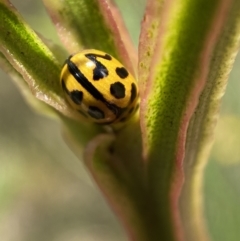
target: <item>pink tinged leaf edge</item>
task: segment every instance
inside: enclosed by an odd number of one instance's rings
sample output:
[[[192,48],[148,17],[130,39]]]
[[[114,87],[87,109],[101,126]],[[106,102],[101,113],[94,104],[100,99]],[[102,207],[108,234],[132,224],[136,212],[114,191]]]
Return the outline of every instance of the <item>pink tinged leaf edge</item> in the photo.
[[[1,47],[0,51],[1,51],[9,62],[15,69],[17,72],[21,74],[24,79],[28,84],[30,89],[34,96],[35,96],[40,100],[50,105],[56,109],[62,110],[64,108],[61,102],[57,102],[52,98],[48,96],[41,90],[35,85],[31,83],[34,83],[34,80],[30,73],[27,71],[21,63],[19,63],[9,51],[3,47]]]
[[[177,234],[178,240],[183,240],[180,215],[178,211],[178,201],[181,190],[183,183],[183,171],[182,167],[184,156],[186,133],[190,119],[197,105],[199,97],[205,85],[207,77],[208,71],[208,67],[211,60],[209,56],[212,52],[216,43],[218,35],[219,35],[223,26],[226,15],[228,10],[228,6],[226,2],[222,1],[219,7],[220,17],[221,22],[218,22],[219,18],[219,15],[217,15],[214,22],[213,27],[209,33],[206,42],[205,47],[206,51],[202,54],[201,59],[202,66],[204,67],[201,75],[195,82],[196,84],[192,91],[192,96],[188,99],[194,101],[189,101],[190,104],[185,111],[179,133],[178,142],[180,144],[177,151],[176,167],[175,180],[171,189],[172,190],[170,195],[172,210],[176,210],[173,213],[173,220],[175,220],[175,230],[177,230]],[[143,87],[141,94],[141,115],[142,121],[144,118],[144,110],[146,107],[147,101],[145,97],[148,93],[151,88],[151,83],[149,80],[153,77],[150,75],[147,82],[147,75],[145,79],[141,79],[140,82],[141,88]],[[146,64],[145,69],[141,69],[141,59],[145,58],[144,54],[146,51],[141,52],[141,48],[148,48],[149,46],[145,45],[145,41],[146,33],[142,31],[140,39],[139,52],[139,73],[141,76],[141,71],[149,71],[149,66],[155,62],[154,57],[152,63],[149,58],[149,60]],[[166,8],[163,12],[165,13],[162,18],[162,22],[161,26],[159,33],[157,37],[160,39],[164,32],[164,26],[166,22],[168,10],[170,5],[169,1]],[[146,27],[145,30],[149,29],[152,23],[145,14],[144,21],[142,27]],[[142,128],[143,136],[146,135],[146,130],[143,124],[141,123]],[[146,10],[151,11],[151,7],[148,5]],[[154,47],[157,48],[161,47],[161,43],[159,40],[159,45]],[[158,50],[157,52],[159,53],[163,52]]]
[[[147,240],[144,231],[144,227],[138,228],[142,226],[141,217],[138,217],[137,213],[134,212],[134,205],[131,201],[127,194],[124,193],[124,189],[122,190],[112,183],[116,183],[116,178],[113,173],[107,173],[103,170],[94,168],[94,157],[96,153],[97,148],[101,146],[104,143],[111,143],[116,138],[112,135],[108,134],[100,134],[92,139],[87,145],[84,151],[83,158],[84,162],[91,174],[110,206],[113,210],[116,215],[120,220],[130,240],[135,241]],[[109,161],[114,161],[112,157],[108,157],[111,159]],[[103,160],[107,162],[108,160]]]
[[[163,37],[166,31],[166,26],[169,20],[169,15],[175,0],[169,1],[159,0],[161,1],[149,0],[147,4],[142,24],[139,42],[138,52],[138,74],[140,94],[140,123],[142,132],[143,140],[143,159],[146,160],[147,159],[146,154],[149,151],[146,149],[148,146],[146,142],[147,140],[147,132],[145,120],[146,111],[148,103],[147,97],[153,86],[153,81],[149,81],[154,78],[155,73],[151,70],[156,62],[158,60],[162,58],[162,49]],[[158,51],[155,50],[158,49]]]
[[[22,77],[27,83],[32,94],[38,99],[44,102],[54,108],[64,113],[69,116],[73,116],[77,118],[73,113],[66,108],[66,103],[64,99],[53,91],[49,91],[49,95],[46,95],[43,88],[38,85],[34,80],[33,74],[31,73],[31,69],[28,70],[22,63],[17,60],[15,55],[5,46],[0,46],[0,51],[5,57],[11,65]],[[28,32],[28,38],[30,35],[32,39],[34,39],[36,45],[40,46],[40,47],[50,59],[54,62],[55,66],[60,66],[57,60],[48,49],[46,45],[40,40],[35,32],[25,23],[21,16],[11,2],[7,0],[3,0],[2,2],[9,10],[13,12],[18,20],[23,23],[24,27],[24,31]]]
[[[82,48],[81,46],[74,36],[74,35],[71,31],[67,29],[67,24],[64,24],[60,15],[60,10],[57,8],[59,7],[57,1],[55,0],[54,1],[42,0],[47,11],[51,18],[51,19],[54,24],[57,31],[58,35],[61,40],[62,43],[70,55],[71,54],[79,51],[83,49]]]
[[[38,100],[42,101],[51,107],[53,107],[53,109],[58,115],[62,115],[57,111],[59,111],[66,116],[77,120],[84,121],[79,114],[72,110],[61,93],[56,94],[54,91],[45,88],[36,83],[34,79],[34,73],[31,73],[31,69],[27,69],[22,63],[17,60],[15,55],[5,46],[0,46],[0,50],[5,57],[9,62],[14,69],[21,75],[28,85],[31,92]],[[1,2],[15,14],[17,19],[21,22],[23,22],[24,27],[24,31],[26,31],[34,40],[35,44],[38,45],[39,49],[44,52],[44,54],[48,56],[54,64],[55,66],[59,67],[60,65],[56,57],[48,48],[39,37],[28,25],[24,20],[17,10],[10,1],[5,0]],[[49,93],[47,94],[45,93],[45,89]]]
[[[132,42],[129,34],[122,18],[119,11],[115,5],[110,1],[102,0],[98,0],[97,2],[105,20],[106,25],[107,25],[113,34],[115,45],[122,62],[133,75],[136,76],[137,54]],[[83,46],[79,44],[74,35],[68,28],[67,24],[65,24],[60,15],[56,1],[51,2],[46,0],[42,0],[57,30],[59,36],[63,44],[66,48],[70,54],[75,53],[82,50]]]
[[[185,230],[190,228],[191,232],[187,232],[188,238],[187,240],[191,240],[195,237],[197,237],[204,232],[205,225],[204,224],[204,213],[203,198],[201,197],[204,175],[204,169],[207,163],[209,154],[214,140],[214,132],[217,122],[220,105],[220,101],[224,93],[226,86],[228,77],[239,48],[240,35],[239,34],[239,9],[240,5],[237,1],[233,1],[233,4],[229,3],[231,6],[231,13],[228,14],[228,18],[226,26],[224,29],[223,36],[218,43],[216,56],[212,62],[213,68],[213,74],[210,73],[210,77],[208,77],[214,81],[208,83],[201,97],[203,104],[199,106],[191,121],[189,128],[191,128],[187,137],[187,152],[185,158],[188,162],[184,161],[185,171],[189,181],[184,187],[183,193],[180,198],[182,211],[181,212],[184,220]],[[206,113],[202,120],[199,128],[203,133],[193,136],[196,125],[199,126],[199,118],[195,120],[193,118],[197,118],[199,114],[204,111]],[[220,71],[217,71],[217,77],[211,77],[216,75],[213,67],[218,65],[222,66]],[[196,142],[200,137],[202,145],[201,145],[196,149],[194,142]],[[185,204],[186,199],[190,205],[186,207]],[[210,105],[205,103],[210,100]],[[193,218],[189,220],[190,214]],[[201,240],[208,240],[203,237]],[[207,104],[207,110],[202,110],[205,109]],[[203,124],[207,125],[202,128]],[[210,93],[212,95],[208,97]]]
[[[154,78],[154,72],[150,71],[156,61],[162,58],[162,46],[164,33],[166,32],[166,25],[169,19],[169,14],[173,4],[174,4],[174,1],[165,1],[159,2],[150,0],[147,5],[142,25],[139,44],[139,61],[138,65],[139,73],[140,95],[141,100],[140,107],[140,121],[142,133],[143,137],[143,141],[147,142],[147,138],[145,138],[147,135],[147,126],[145,122],[145,111],[147,108],[148,101],[147,97],[152,88],[152,81],[149,81]],[[178,202],[175,201],[180,197],[171,193],[170,192],[170,197],[173,202],[171,203],[173,215],[174,224],[175,226],[174,231],[178,241],[184,241],[184,236],[181,222],[180,217],[178,210]],[[174,183],[175,182],[181,187],[183,183],[183,173],[176,172]],[[143,158],[146,162],[148,150],[145,148],[148,146],[147,143],[143,143],[144,148],[143,151]],[[156,57],[154,53],[158,53]],[[159,20],[159,15],[161,17]],[[154,50],[158,49],[158,51]]]
[[[200,66],[201,66],[199,71],[200,75],[194,80],[195,85],[192,90],[188,102],[189,103],[183,115],[182,123],[181,124],[177,143],[179,143],[177,151],[177,156],[175,164],[176,164],[175,169],[176,171],[175,176],[175,180],[172,185],[170,195],[171,199],[171,204],[173,212],[173,220],[175,220],[175,227],[177,231],[177,235],[182,235],[181,220],[180,214],[178,209],[179,201],[180,196],[184,178],[183,167],[183,162],[185,153],[185,149],[186,135],[190,120],[198,104],[199,98],[206,84],[207,79],[209,71],[209,67],[211,63],[211,58],[220,36],[229,12],[230,11],[231,3],[234,1],[226,1],[222,0],[219,4],[219,7],[216,11],[215,17],[212,22],[211,29],[209,29],[209,34],[207,35],[203,49],[204,50],[200,56]],[[207,239],[207,234],[205,236]]]
[[[33,78],[30,73],[26,70],[22,64],[17,61],[14,57],[9,51],[2,47],[1,46],[0,50],[9,62],[17,72],[21,75],[28,85],[31,92],[38,100],[42,101],[48,105],[49,105],[55,109],[52,110],[57,110],[64,114],[66,116],[72,118],[76,120],[84,121],[85,120],[81,118],[81,116],[76,113],[68,106],[68,104],[65,99],[58,96],[53,93],[51,97],[48,95],[41,89],[36,85]],[[57,114],[59,114],[58,111]]]
[[[54,117],[56,116],[54,112],[52,111],[53,109],[48,105],[44,105],[46,104],[41,101],[40,101],[36,98],[34,96],[31,92],[29,88],[28,89],[27,84],[25,80],[20,73],[18,73],[14,67],[9,63],[7,59],[1,56],[2,53],[0,53],[0,69],[2,69],[13,81],[25,99],[27,103],[35,109],[33,110],[39,110],[41,113],[44,109],[44,114],[49,116],[50,117]]]
[[[149,0],[147,3],[143,19],[141,25],[141,30],[139,40],[138,52],[138,56],[139,60],[138,65],[139,81],[141,85],[141,89],[140,94],[141,98],[143,99],[146,88],[149,83],[147,81],[149,77],[150,69],[152,66],[152,57],[157,44],[161,46],[161,38],[158,36],[161,36],[164,29],[164,13],[166,16],[167,11],[166,2],[162,1],[158,1]]]
[[[118,52],[125,66],[131,72],[133,76],[136,76],[137,60],[137,53],[135,48],[132,42],[129,34],[125,24],[119,11],[115,4],[114,5],[112,1],[102,0],[98,0],[98,2],[106,23],[108,24],[111,31],[113,33],[115,44],[117,47]]]
[[[150,71],[153,67],[157,60],[162,59],[163,36],[167,30],[166,25],[168,24],[170,12],[172,8],[175,1],[159,1],[149,0],[147,4],[143,21],[142,20],[142,25],[139,43],[139,59],[138,66],[139,74],[140,96],[141,100],[140,107],[140,123],[142,132],[143,140],[143,160],[147,161],[147,156],[148,150],[145,148],[148,146],[146,142],[147,140],[147,126],[145,122],[145,111],[147,108],[148,101],[147,97],[152,88],[153,81],[149,81],[154,78],[154,72]],[[184,241],[184,235],[181,222],[180,215],[178,209],[178,199],[180,194],[180,190],[174,190],[170,193],[171,207],[175,228],[175,235],[178,241]],[[181,188],[183,184],[183,173],[176,171],[174,183],[175,182],[178,184],[173,188]],[[181,160],[177,160],[177,164],[179,164]],[[161,17],[159,20],[159,15]]]

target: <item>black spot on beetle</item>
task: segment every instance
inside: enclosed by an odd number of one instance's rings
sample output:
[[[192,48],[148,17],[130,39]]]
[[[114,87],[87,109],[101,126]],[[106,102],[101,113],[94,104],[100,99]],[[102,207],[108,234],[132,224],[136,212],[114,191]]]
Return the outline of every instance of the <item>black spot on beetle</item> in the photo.
[[[135,99],[137,95],[137,88],[135,84],[133,82],[131,85],[132,89],[131,87],[131,97],[130,102],[132,103]]]
[[[104,119],[105,117],[105,116],[104,112],[97,107],[95,106],[89,106],[88,113],[91,117],[98,120],[100,119]]]
[[[116,82],[110,85],[110,91],[111,95],[115,97],[116,99],[120,99],[125,97],[125,86],[120,82]]]
[[[85,55],[86,57],[90,56],[94,56],[95,58],[99,57],[97,58],[102,58],[108,60],[112,60],[112,57],[108,54],[102,55],[93,53],[90,53]]]
[[[122,110],[122,109],[114,104],[107,101],[104,97],[102,93],[88,80],[77,66],[69,59],[67,61],[67,66],[69,71],[79,84],[97,100],[98,100],[105,104],[106,107],[114,113],[114,115],[119,116]],[[104,116],[103,118],[105,118],[104,114],[104,112],[103,112],[97,108],[97,107],[93,107],[93,108],[93,110],[91,113],[91,107],[90,110],[89,115],[93,117],[94,118],[100,118],[102,116]],[[69,94],[69,92],[67,89],[67,93]],[[65,88],[66,90],[66,85]],[[94,109],[95,108],[96,108],[98,109]]]
[[[125,79],[129,74],[127,70],[123,67],[117,67],[115,71],[116,71],[116,73],[121,79]]]
[[[70,97],[75,104],[80,105],[82,101],[83,97],[83,93],[82,91],[74,90],[69,93]]]
[[[108,76],[108,70],[104,65],[99,62],[96,65],[96,66],[93,71],[93,80],[97,81],[98,80],[102,79]]]
[[[107,60],[112,60],[112,57],[110,55],[106,54],[103,56],[97,55],[95,56],[101,57]]]
[[[93,70],[93,80],[97,81],[104,78],[108,76],[108,70],[101,62],[96,59],[96,56],[97,55],[89,53],[91,54],[85,54],[86,57],[93,62],[94,62],[95,66],[95,68]],[[98,55],[97,57],[99,57]],[[110,55],[109,57],[111,57]]]
[[[103,96],[99,91],[84,75],[81,71],[73,62],[68,59],[67,66],[69,71],[79,84],[88,92],[96,99],[105,102],[105,100]]]

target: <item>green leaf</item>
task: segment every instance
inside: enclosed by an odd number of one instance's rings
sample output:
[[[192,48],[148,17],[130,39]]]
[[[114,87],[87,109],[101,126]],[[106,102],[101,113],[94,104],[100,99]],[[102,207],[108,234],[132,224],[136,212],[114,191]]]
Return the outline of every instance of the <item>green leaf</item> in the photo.
[[[96,49],[104,51],[112,55],[123,62],[124,64],[133,74],[136,67],[136,52],[132,45],[130,38],[119,12],[110,1],[102,0],[90,0],[86,1],[80,0],[74,0],[70,1],[66,0],[62,1],[56,0],[51,1],[43,0],[44,3],[58,31],[60,38],[68,50],[71,54],[84,49]]]
[[[206,131],[213,133],[212,127],[213,123],[209,118],[215,118],[220,99],[222,95],[227,77],[237,50],[239,35],[238,23],[239,19],[237,15],[239,8],[236,1],[230,2],[215,0],[211,2],[204,0],[177,2],[172,5],[168,2],[156,1],[148,1],[143,27],[140,39],[139,54],[139,78],[141,90],[141,124],[143,135],[145,161],[148,165],[148,171],[150,195],[155,202],[156,210],[165,221],[161,223],[159,227],[162,231],[165,240],[172,240],[174,236],[178,240],[182,240],[184,236],[188,240],[206,240],[204,229],[196,225],[201,223],[194,223],[196,216],[201,220],[201,207],[198,205],[195,216],[189,206],[202,194],[198,188],[198,196],[188,193],[182,200],[188,211],[180,213],[178,207],[184,177],[182,167],[184,159],[184,165],[189,166],[189,173],[185,173],[185,185],[192,185],[192,177],[197,179],[198,171],[191,173],[195,166],[190,165],[190,156],[184,158],[185,153],[184,149],[189,122],[201,97],[198,107],[204,111],[195,116],[197,125],[190,126],[191,130],[187,134],[199,139],[195,142],[196,146],[187,146],[187,151],[197,152],[202,148],[208,148],[209,140],[205,140]],[[187,144],[193,144],[192,139],[188,139]],[[189,223],[196,226],[189,230]],[[208,155],[200,157],[205,161]],[[195,233],[194,238],[190,235]],[[201,123],[203,118],[205,122]]]
[[[212,35],[208,43],[212,48],[208,54],[209,58],[207,68],[206,83],[199,99],[198,105],[191,120],[188,130],[186,144],[186,151],[184,163],[185,179],[185,185],[182,192],[181,203],[181,211],[187,235],[187,240],[206,240],[203,234],[207,232],[204,228],[203,206],[202,187],[203,175],[204,167],[208,159],[213,140],[213,136],[220,106],[220,102],[225,90],[230,71],[232,68],[234,60],[236,56],[239,44],[240,30],[240,5],[239,1],[233,1],[230,3],[222,3],[218,12],[215,16],[215,31],[212,31]]]
[[[11,4],[8,1],[2,0],[0,2],[0,50],[19,74],[23,76],[33,94],[39,99],[59,110],[63,110],[66,106],[60,86],[59,81],[60,67],[61,65],[43,42],[39,38],[36,34],[23,20]]]
[[[39,98],[60,111],[59,115],[65,125],[65,136],[69,145],[80,159],[85,144],[84,159],[87,166],[125,226],[131,240],[177,240],[207,240],[202,213],[202,177],[204,165],[207,159],[220,99],[224,91],[227,78],[239,44],[240,35],[239,22],[240,5],[237,0],[226,1],[222,0],[206,1],[208,0],[164,1],[148,0],[139,45],[139,75],[141,103],[141,124],[137,117],[133,119],[127,125],[110,133],[98,135],[103,130],[98,126],[87,123],[81,124],[77,121],[64,116],[61,113],[74,118],[73,112],[67,107],[59,83],[60,64],[56,56],[25,23],[13,7],[5,0],[0,0],[0,50],[5,55],[0,57],[3,61],[2,68],[6,68],[6,58],[27,82],[33,93]],[[135,66],[135,51],[131,51],[132,48],[121,19],[111,1],[65,1],[54,0],[45,3],[59,32],[62,39],[72,52],[86,48],[98,48],[119,57],[131,71]]]
[[[120,131],[117,136],[103,134],[96,137],[87,145],[85,152],[85,162],[92,175],[107,198],[108,201],[121,221],[130,239],[142,241],[147,240],[155,240],[156,237],[160,237],[161,233],[156,234],[153,225],[155,215],[154,210],[146,206],[146,200],[148,197],[145,189],[144,176],[144,169],[143,162],[141,162],[141,135],[140,128],[134,121],[121,131]]]
[[[36,109],[40,111],[40,112],[44,112],[44,113],[52,116],[53,113],[52,110],[49,105],[47,105],[43,102],[34,97],[31,92],[27,85],[26,81],[23,78],[13,67],[8,61],[2,53],[0,51],[0,68],[11,77],[14,82],[18,87],[24,97],[31,107],[32,106],[36,111]]]
[[[59,77],[62,63],[60,64],[53,53],[61,52],[55,55],[61,60],[63,50],[56,45],[51,43],[45,39],[44,40],[50,47],[53,52],[48,48],[36,34],[24,21],[13,6],[7,0],[0,0],[0,51],[4,54],[4,58],[1,54],[3,60],[2,67],[8,73],[7,64],[13,76],[18,83],[18,85],[27,96],[28,101],[38,109],[44,107],[44,113],[46,110],[46,106],[33,99],[29,94],[29,89],[37,99],[42,101],[54,108],[47,108],[48,114],[50,109],[54,115],[60,117],[68,127],[70,132],[77,133],[82,142],[79,145],[80,150],[85,143],[95,135],[98,133],[100,128],[94,127],[87,123],[79,123],[80,115],[70,108],[66,102],[60,84]],[[10,67],[9,62],[15,69],[15,71]],[[23,83],[23,79],[26,81],[27,85]],[[7,58],[9,63],[5,62]],[[68,119],[70,116],[72,120]],[[15,77],[17,73],[17,79]]]

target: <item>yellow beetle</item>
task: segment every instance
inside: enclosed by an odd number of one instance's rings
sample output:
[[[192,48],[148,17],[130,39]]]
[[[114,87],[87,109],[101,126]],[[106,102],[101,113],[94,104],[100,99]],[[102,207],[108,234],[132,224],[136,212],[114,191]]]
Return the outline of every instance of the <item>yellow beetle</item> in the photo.
[[[88,49],[77,53],[68,57],[62,69],[60,79],[62,88],[70,105],[82,115],[89,120],[95,123],[102,124],[112,124],[126,121],[138,110],[138,89],[136,80],[134,78],[119,61],[107,53],[98,50]]]

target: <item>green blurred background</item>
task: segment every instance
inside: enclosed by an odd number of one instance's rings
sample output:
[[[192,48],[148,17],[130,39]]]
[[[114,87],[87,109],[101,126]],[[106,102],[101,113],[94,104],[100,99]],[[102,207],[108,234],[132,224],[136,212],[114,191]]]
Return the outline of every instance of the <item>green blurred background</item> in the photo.
[[[75,241],[79,240],[90,241],[113,241],[120,241],[127,240],[123,230],[103,198],[100,192],[82,164],[67,147],[61,137],[61,127],[60,123],[37,113],[28,106],[14,84],[4,73],[0,72],[0,160],[0,240],[7,241]],[[214,241],[233,241],[240,240],[240,138],[240,67],[240,55],[232,72],[226,94],[223,99],[220,117],[216,133],[216,139],[209,162],[206,169],[204,186],[206,219]],[[27,21],[34,29],[50,39],[59,42],[56,32],[48,17],[40,0],[12,1]],[[126,0],[117,0],[125,18],[133,39],[137,46],[141,18],[143,13],[145,0],[132,1]]]

